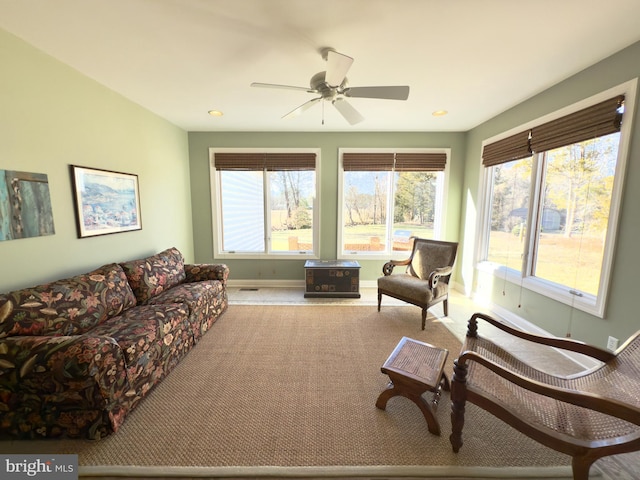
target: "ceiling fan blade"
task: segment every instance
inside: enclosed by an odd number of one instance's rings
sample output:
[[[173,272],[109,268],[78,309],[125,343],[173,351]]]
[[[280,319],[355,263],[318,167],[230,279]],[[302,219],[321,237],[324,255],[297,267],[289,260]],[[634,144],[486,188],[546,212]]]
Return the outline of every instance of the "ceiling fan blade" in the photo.
[[[316,103],[321,100],[322,100],[322,97],[318,97],[313,99],[306,102],[290,112],[284,115],[282,118],[289,118],[293,117],[298,116],[311,107]]]
[[[354,87],[346,88],[343,92],[345,96],[355,98],[369,98],[382,99],[403,100],[407,100],[410,88],[409,86],[374,86],[370,87]]]
[[[309,87],[302,87],[285,85],[265,83],[254,82],[249,86],[254,87],[267,88],[282,89],[293,90],[304,91],[310,93],[317,93],[317,90],[313,89]]]
[[[338,98],[333,101],[334,106],[351,125],[354,125],[363,121],[364,117],[351,105],[343,98]]]
[[[331,50],[327,51],[327,66],[325,78],[325,82],[332,87],[340,86],[346,75],[354,60],[353,58],[347,56]]]

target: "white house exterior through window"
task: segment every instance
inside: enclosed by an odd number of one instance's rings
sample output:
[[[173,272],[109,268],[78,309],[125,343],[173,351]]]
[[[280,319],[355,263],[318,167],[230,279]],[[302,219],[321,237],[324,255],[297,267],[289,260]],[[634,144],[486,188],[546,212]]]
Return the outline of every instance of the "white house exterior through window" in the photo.
[[[319,151],[315,149],[210,149],[213,223],[214,229],[214,247],[217,257],[249,258],[263,256],[288,258],[292,256],[313,258],[317,256],[318,246],[318,211],[317,204]]]

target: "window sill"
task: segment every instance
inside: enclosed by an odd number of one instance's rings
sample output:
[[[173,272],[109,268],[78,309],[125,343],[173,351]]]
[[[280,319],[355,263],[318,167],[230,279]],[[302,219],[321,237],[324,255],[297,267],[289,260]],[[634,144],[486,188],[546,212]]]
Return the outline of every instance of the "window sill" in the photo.
[[[277,253],[261,253],[239,252],[235,253],[225,252],[220,252],[215,254],[215,259],[245,259],[254,260],[258,259],[281,260],[302,260],[319,259],[319,256],[311,252],[297,252],[285,253],[281,252]]]
[[[495,277],[526,289],[555,301],[559,302],[581,311],[600,318],[604,318],[604,302],[600,301],[597,297],[587,294],[580,296],[573,294],[574,290],[564,285],[560,285],[540,279],[536,277],[528,277],[522,278],[519,272],[491,262],[480,262],[476,267],[478,271],[490,274]]]

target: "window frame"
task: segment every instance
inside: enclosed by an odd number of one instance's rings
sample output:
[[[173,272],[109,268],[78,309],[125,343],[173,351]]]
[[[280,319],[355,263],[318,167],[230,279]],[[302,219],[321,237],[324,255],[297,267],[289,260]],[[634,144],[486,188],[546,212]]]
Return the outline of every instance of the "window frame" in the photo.
[[[343,235],[344,225],[344,179],[345,171],[343,165],[343,154],[348,153],[446,153],[446,162],[437,186],[435,205],[436,215],[434,221],[434,240],[442,240],[444,235],[444,220],[446,216],[447,205],[444,200],[447,195],[451,157],[451,148],[338,148],[338,174],[337,235],[336,239],[337,259],[344,260],[379,260],[393,254],[390,250],[379,251],[349,252],[344,252],[344,239]],[[388,210],[393,213],[395,196],[392,195],[392,191],[388,191]],[[390,189],[393,188],[395,170],[391,171],[392,179]],[[386,240],[386,245],[391,245],[391,238]],[[386,216],[393,221],[393,214]],[[389,236],[393,235],[392,229],[390,229]]]
[[[491,212],[493,170],[495,166],[485,167],[480,163],[479,210],[476,229],[479,233],[475,251],[475,264],[477,270],[491,273],[496,277],[600,318],[604,318],[607,304],[620,217],[626,170],[629,159],[629,147],[631,136],[637,86],[637,78],[583,100],[483,141],[481,147],[516,133],[570,114],[617,95],[625,95],[625,110],[620,132],[620,138],[605,241],[598,292],[596,296],[577,292],[570,285],[561,285],[532,275],[537,250],[535,248],[536,229],[530,228],[525,238],[522,273],[498,264],[485,260],[488,254]],[[532,179],[530,189],[531,207],[528,212],[527,225],[533,225],[536,221],[540,207],[540,185],[544,182],[543,161],[544,151],[533,154]]]
[[[222,259],[284,259],[288,260],[295,259],[318,259],[320,250],[320,222],[321,214],[320,210],[321,148],[315,148],[279,147],[261,148],[220,148],[210,147],[209,152],[209,161],[212,217],[212,232],[214,257]],[[222,250],[223,240],[222,226],[220,221],[222,204],[219,170],[215,168],[215,153],[315,153],[315,195],[313,201],[313,250],[309,251],[275,252],[271,251],[271,243],[269,233],[269,193],[268,182],[264,182],[263,207],[265,214],[265,252],[234,252]],[[263,170],[263,179],[271,172]]]

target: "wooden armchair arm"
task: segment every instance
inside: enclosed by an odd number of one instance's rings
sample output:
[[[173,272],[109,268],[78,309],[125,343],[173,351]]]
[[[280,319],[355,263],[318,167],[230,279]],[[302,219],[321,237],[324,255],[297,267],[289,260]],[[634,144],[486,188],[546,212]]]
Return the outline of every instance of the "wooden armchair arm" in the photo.
[[[617,400],[586,392],[557,387],[525,377],[499,365],[476,352],[470,351],[464,351],[454,363],[454,382],[460,378],[465,379],[467,370],[467,363],[473,361],[485,367],[506,380],[536,394],[542,395],[566,403],[582,407],[615,417],[635,424],[640,426],[640,409]]]
[[[474,313],[468,322],[467,336],[472,337],[477,337],[478,324],[477,320],[482,319],[499,329],[522,339],[540,344],[575,352],[591,357],[603,362],[607,362],[615,357],[615,353],[587,344],[583,342],[571,339],[544,336],[528,333],[523,331],[509,326],[502,322],[488,315],[481,313]]]
[[[429,283],[432,289],[434,289],[441,277],[450,275],[453,271],[453,266],[447,266],[443,267],[437,268],[429,275]]]
[[[385,276],[391,275],[395,266],[406,266],[410,264],[411,260],[412,259],[406,259],[404,260],[391,260],[383,265],[382,271]]]

